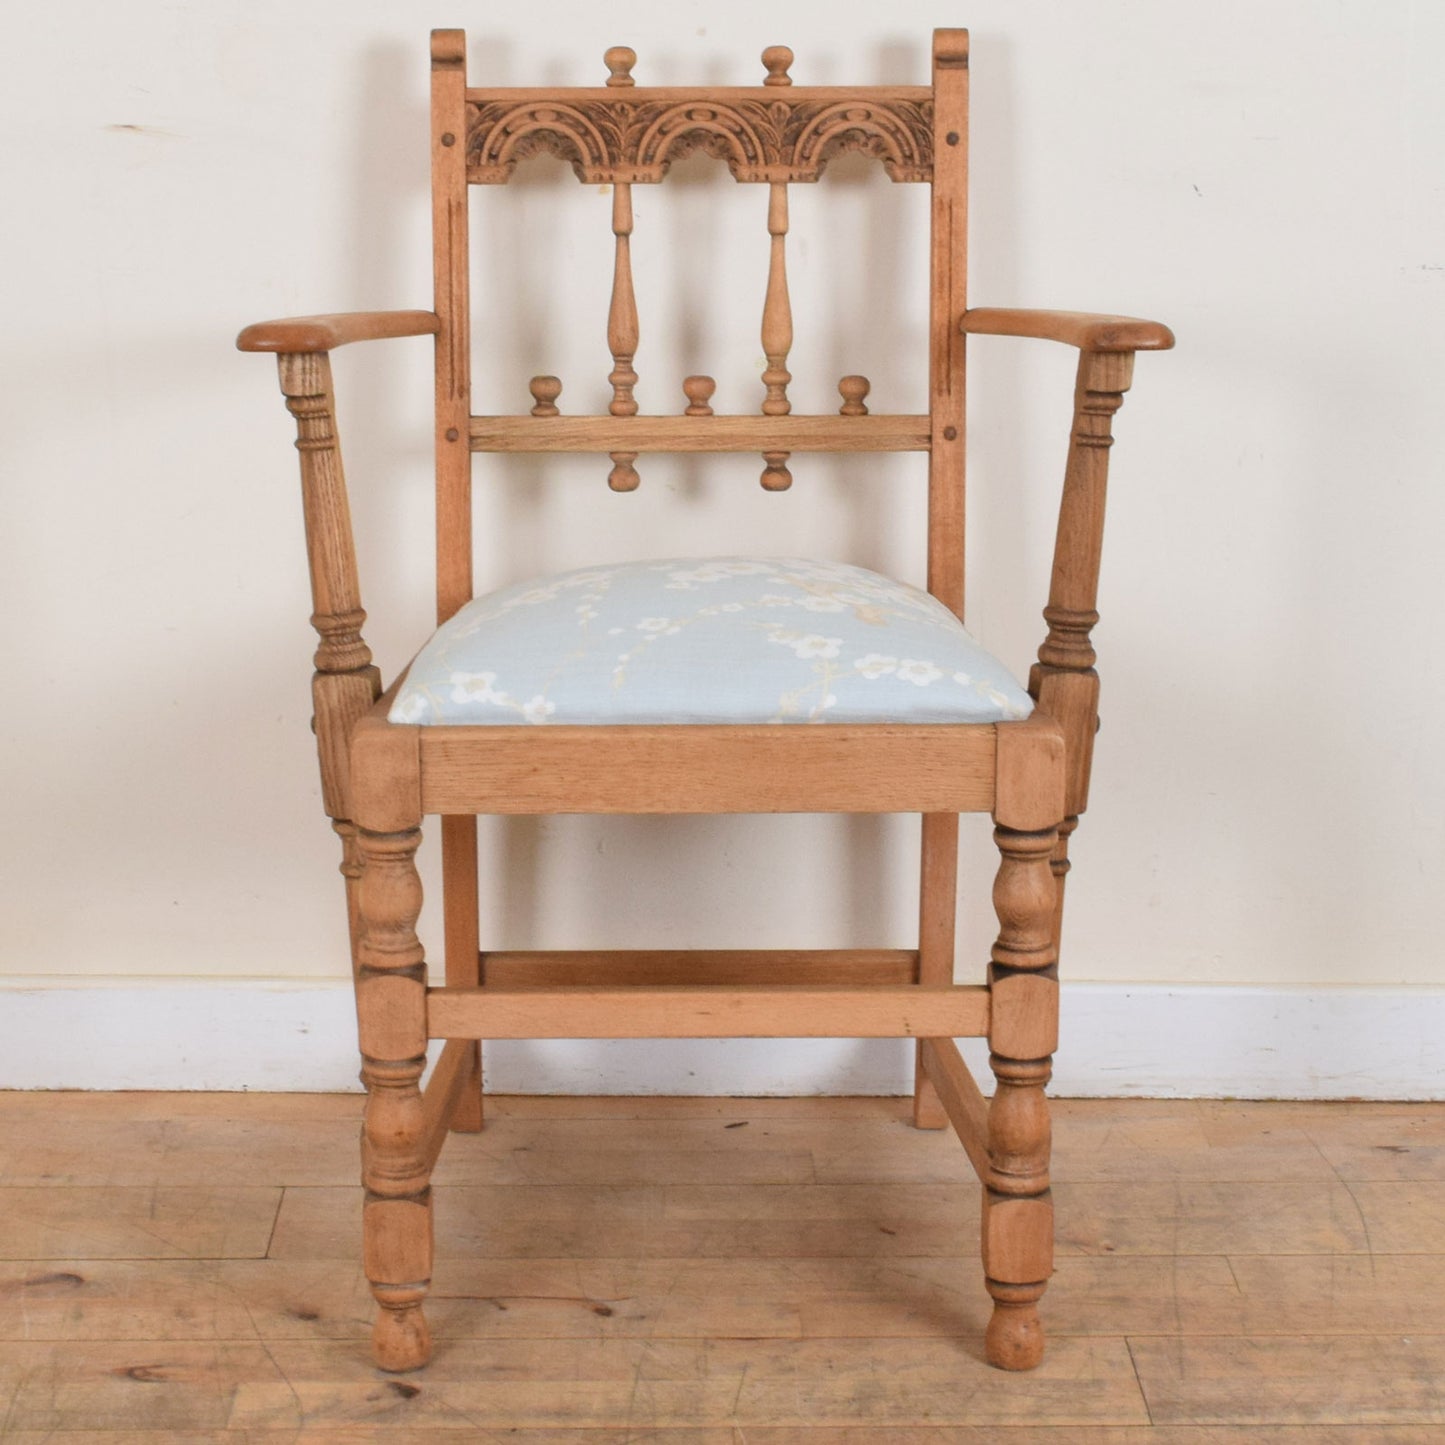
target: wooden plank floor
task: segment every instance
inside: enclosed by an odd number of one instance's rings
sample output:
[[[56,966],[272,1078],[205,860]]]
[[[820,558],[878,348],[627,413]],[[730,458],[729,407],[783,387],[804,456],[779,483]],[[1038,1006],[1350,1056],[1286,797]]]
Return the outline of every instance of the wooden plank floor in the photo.
[[[0,1439],[19,1445],[133,1445],[163,1441],[338,1445],[442,1439],[582,1445],[669,1441],[685,1445],[1364,1445],[1438,1445],[1445,1440],[1445,1106],[1088,1101],[1055,1104],[1059,1269],[1045,1302],[1051,1341],[1045,1366],[1029,1376],[1002,1375],[980,1363],[988,1304],[977,1269],[977,1185],[953,1136],[910,1129],[903,1100],[494,1099],[484,1134],[451,1137],[436,1176],[438,1260],[429,1310],[438,1350],[426,1373],[393,1379],[368,1366],[369,1297],[358,1267],[357,1096],[0,1094]]]

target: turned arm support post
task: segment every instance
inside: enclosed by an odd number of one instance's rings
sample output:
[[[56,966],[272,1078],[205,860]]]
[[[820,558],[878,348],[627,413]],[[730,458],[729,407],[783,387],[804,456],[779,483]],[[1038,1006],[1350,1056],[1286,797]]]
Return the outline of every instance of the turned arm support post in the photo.
[[[1060,723],[1066,739],[1065,838],[1086,804],[1094,738],[1098,723],[1098,681],[1091,632],[1098,619],[1096,606],[1103,533],[1109,449],[1112,445],[1112,420],[1131,384],[1135,351],[1171,349],[1175,341],[1169,329],[1159,323],[1135,318],[1074,312],[980,308],[965,312],[960,327],[965,333],[1049,339],[1080,348],[1070,439],[1045,621],[1049,630],[1030,675],[1029,690],[1042,710]]]
[[[313,700],[324,808],[344,842],[343,872],[352,880],[358,868],[349,794],[348,748],[351,729],[380,693],[380,676],[361,633],[364,621],[349,508],[337,424],[329,351],[354,341],[436,333],[440,322],[430,311],[344,313],[263,322],[247,327],[237,338],[238,350],[276,353],[281,391],[296,422],[313,611],[311,620],[320,640],[314,659]]]
[[[323,351],[277,354],[281,391],[296,422],[306,540],[313,607],[311,621],[320,641],[314,657],[313,704],[325,812],[337,823],[348,853],[342,870],[353,864],[348,752],[351,729],[380,694],[380,675],[361,633],[366,615],[362,606],[349,507],[337,426],[329,356]]]

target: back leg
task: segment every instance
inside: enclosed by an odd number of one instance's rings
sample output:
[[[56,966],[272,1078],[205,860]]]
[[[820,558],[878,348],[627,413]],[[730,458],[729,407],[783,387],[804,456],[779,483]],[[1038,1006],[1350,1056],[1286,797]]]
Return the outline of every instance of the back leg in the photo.
[[[958,838],[958,816],[954,814],[924,814],[922,820],[919,949],[919,983],[946,986],[954,981]],[[921,1040],[915,1049],[915,1071],[913,1124],[920,1129],[941,1129],[947,1126],[947,1115],[926,1072]]]

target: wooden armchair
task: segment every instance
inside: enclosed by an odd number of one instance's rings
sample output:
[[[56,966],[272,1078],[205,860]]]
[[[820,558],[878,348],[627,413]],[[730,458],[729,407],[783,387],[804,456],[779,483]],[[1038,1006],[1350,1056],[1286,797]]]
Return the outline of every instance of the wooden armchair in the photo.
[[[1046,1090],[1056,1039],[1058,945],[1069,839],[1086,804],[1098,688],[1092,642],[1111,419],[1130,383],[1134,352],[1172,346],[1165,326],[1116,316],[964,308],[967,32],[936,31],[932,85],[819,89],[792,85],[789,50],[767,49],[761,86],[699,89],[636,87],[630,49],[608,50],[606,85],[568,90],[468,88],[463,33],[444,29],[431,38],[435,310],[311,317],[253,325],[239,335],[241,350],[276,352],[285,402],[296,420],[316,630],[314,704],[325,808],[342,843],[367,1103],[363,1141],[365,1268],[378,1304],[375,1360],[390,1371],[425,1365],[431,1348],[422,1308],[432,1268],[431,1171],[449,1129],[480,1129],[482,1038],[901,1036],[918,1040],[913,1118],[922,1128],[952,1124],[983,1183],[983,1270],[994,1304],[985,1353],[995,1366],[1029,1369],[1043,1354],[1037,1306],[1052,1269]],[[919,940],[907,950],[479,954],[476,815],[570,813],[915,812],[923,818]],[[470,485],[472,453],[606,452],[614,491],[637,489],[643,453],[752,450],[763,458],[762,487],[787,489],[792,452],[911,451],[928,455],[927,594],[859,569],[799,559],[697,559],[594,569],[473,598]],[[606,416],[563,416],[556,377],[534,377],[530,415],[474,416],[469,386],[468,185],[504,185],[518,162],[539,151],[563,157],[585,183],[611,186],[615,266],[607,334],[613,395]],[[785,265],[789,185],[814,180],[841,150],[876,156],[894,182],[932,185],[929,397],[919,415],[870,415],[864,378],[844,377],[839,415],[794,415],[788,397],[792,325]],[[1077,391],[1043,644],[1025,694],[963,630],[964,334],[1051,338],[1079,349]],[[681,415],[640,416],[633,392],[639,328],[631,274],[632,188],[662,181],[673,158],[700,149],[724,161],[737,181],[766,186],[770,263],[760,331],[767,360],[758,415],[713,415],[709,378],[688,377]],[[333,401],[329,351],[353,341],[435,335],[438,635],[386,692],[366,644]],[[953,984],[957,823],[960,812],[991,813],[1001,860],[993,895],[1000,926],[986,986]],[[430,981],[415,928],[422,900],[414,856],[424,814],[442,818],[446,983]],[[986,1035],[998,1088],[986,1102],[952,1040]],[[584,656],[592,674],[553,688],[560,649]],[[863,656],[848,619],[865,610],[879,643]],[[778,663],[806,664],[799,686],[774,688]],[[424,1090],[425,1050],[433,1038],[447,1043]],[[591,625],[611,607],[632,626]]]

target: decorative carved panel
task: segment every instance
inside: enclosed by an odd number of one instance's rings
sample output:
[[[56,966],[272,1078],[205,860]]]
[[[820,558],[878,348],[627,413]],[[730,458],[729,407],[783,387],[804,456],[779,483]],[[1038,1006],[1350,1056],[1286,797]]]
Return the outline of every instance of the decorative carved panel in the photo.
[[[736,180],[748,182],[816,182],[832,155],[854,150],[878,159],[894,182],[926,182],[932,178],[933,101],[906,97],[830,99],[787,97],[707,99],[583,98],[568,100],[558,99],[467,102],[467,177],[474,183],[505,183],[519,161],[543,152],[570,162],[580,181],[595,184],[662,181],[672,160],[699,150],[723,160]]]

